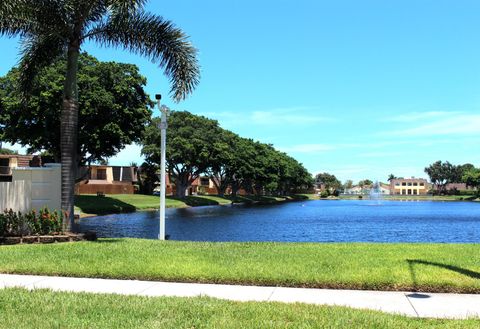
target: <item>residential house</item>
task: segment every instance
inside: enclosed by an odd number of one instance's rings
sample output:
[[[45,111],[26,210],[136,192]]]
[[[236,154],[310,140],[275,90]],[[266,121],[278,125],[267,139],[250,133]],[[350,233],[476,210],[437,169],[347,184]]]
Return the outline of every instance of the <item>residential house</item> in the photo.
[[[207,176],[201,176],[194,180],[191,185],[186,191],[186,195],[217,195],[218,191],[212,179]],[[173,195],[176,193],[176,189],[175,184],[169,175],[167,173],[166,178],[166,195]],[[158,194],[160,191],[160,186],[157,186],[154,191]]]
[[[41,161],[40,157],[32,155],[20,155],[14,154],[16,155],[0,155],[0,182],[12,182],[12,168],[25,167],[41,167]]]
[[[367,195],[371,193],[372,189],[372,188],[376,190],[376,192],[382,195],[389,195],[390,193],[390,187],[388,184],[378,183],[378,186],[376,183],[373,187],[369,185],[363,186],[364,187],[358,186],[353,186],[352,188],[346,189],[344,190],[344,194],[351,195]]]
[[[344,191],[344,194],[351,195],[358,195],[367,194],[369,193],[369,189],[367,192],[367,189],[363,187],[358,186],[354,186],[350,188],[346,188]]]
[[[135,185],[138,181],[138,171],[136,167],[128,166],[93,165],[89,167],[82,167],[79,171],[77,179],[82,179],[79,183],[76,184],[75,193],[78,194],[133,194],[135,191]]]
[[[385,195],[390,195],[391,193],[390,186],[389,184],[379,183],[378,186],[378,190],[380,194]]]

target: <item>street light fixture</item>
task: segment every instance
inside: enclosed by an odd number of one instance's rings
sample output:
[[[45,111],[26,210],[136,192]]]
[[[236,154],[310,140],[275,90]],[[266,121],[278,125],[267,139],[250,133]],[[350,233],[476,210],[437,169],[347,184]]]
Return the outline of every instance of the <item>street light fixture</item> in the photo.
[[[161,104],[161,95],[156,93],[155,97],[157,101],[158,108],[161,113],[161,121],[158,126],[161,132],[161,145],[160,176],[160,217],[159,234],[158,236],[159,240],[165,240],[165,206],[166,184],[166,140],[167,118],[169,114],[170,110],[167,106]]]

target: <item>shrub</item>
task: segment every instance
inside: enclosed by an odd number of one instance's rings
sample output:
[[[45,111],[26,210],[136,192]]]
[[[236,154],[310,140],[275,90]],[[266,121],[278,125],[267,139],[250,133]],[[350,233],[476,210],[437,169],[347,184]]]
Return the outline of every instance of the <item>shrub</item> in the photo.
[[[330,195],[329,194],[326,190],[322,191],[321,190],[320,197],[321,198],[326,198]]]
[[[55,211],[51,212],[47,208],[43,208],[38,213],[34,210],[25,214],[11,210],[6,210],[2,213],[0,213],[0,236],[20,236],[40,234],[41,235],[53,234],[62,232],[62,225],[63,215]]]

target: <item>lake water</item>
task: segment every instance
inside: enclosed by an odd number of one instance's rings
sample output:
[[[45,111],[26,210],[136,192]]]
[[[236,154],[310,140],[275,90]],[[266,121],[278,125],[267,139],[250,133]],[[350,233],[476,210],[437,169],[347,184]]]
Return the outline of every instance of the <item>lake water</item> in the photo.
[[[387,201],[351,200],[292,202],[278,205],[260,206],[220,206],[174,209],[167,209],[166,230],[172,240],[207,241],[268,241],[291,242],[451,242],[455,243],[480,242],[480,203],[469,202]],[[78,224],[81,231],[94,230],[101,237],[132,237],[156,239],[158,235],[158,211],[154,212],[140,212],[129,214],[121,214],[81,219]]]

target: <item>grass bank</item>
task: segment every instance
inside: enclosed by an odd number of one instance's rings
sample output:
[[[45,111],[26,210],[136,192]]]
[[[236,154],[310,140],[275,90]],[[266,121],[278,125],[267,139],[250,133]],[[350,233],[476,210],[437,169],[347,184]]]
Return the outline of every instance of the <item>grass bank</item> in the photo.
[[[444,328],[448,329],[459,328],[479,328],[480,320],[442,320],[410,318],[373,311],[356,310],[351,308],[293,304],[249,302],[245,303],[226,301],[208,298],[178,298],[168,297],[152,298],[133,296],[57,292],[42,290],[29,291],[21,289],[0,290],[0,328],[127,328],[280,328],[412,328]]]
[[[283,286],[329,288],[387,290],[410,290],[436,292],[480,293],[480,244],[397,244],[341,243],[324,244],[316,243],[215,243],[143,240],[139,239],[102,239],[97,242],[87,242],[41,245],[0,246],[0,272],[7,273],[154,280]]]
[[[400,201],[480,201],[476,196],[468,195],[447,195],[443,196],[421,195],[409,195],[405,196],[399,195],[385,195],[380,198],[385,200]],[[340,195],[337,199],[348,200],[358,200],[360,196],[356,195]],[[361,199],[369,199],[368,195],[364,195]]]
[[[94,195],[81,195],[75,196],[75,203],[76,209],[84,215],[101,215],[119,213],[134,212],[140,210],[159,209],[159,197],[155,196],[136,194],[130,195],[120,194],[118,195],[109,195],[101,197]],[[234,203],[251,203],[270,204],[293,200],[308,200],[308,195],[296,195],[288,197],[252,196],[237,196],[236,198],[205,195],[206,196],[188,196],[184,199],[180,199],[173,197],[166,197],[166,207],[173,208],[190,207],[216,205],[224,205]]]

